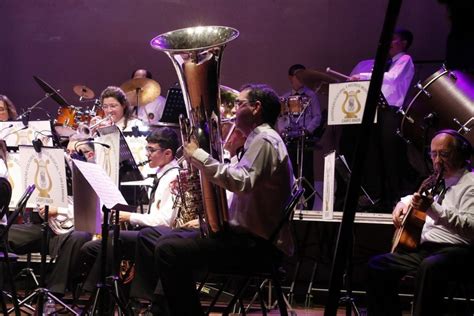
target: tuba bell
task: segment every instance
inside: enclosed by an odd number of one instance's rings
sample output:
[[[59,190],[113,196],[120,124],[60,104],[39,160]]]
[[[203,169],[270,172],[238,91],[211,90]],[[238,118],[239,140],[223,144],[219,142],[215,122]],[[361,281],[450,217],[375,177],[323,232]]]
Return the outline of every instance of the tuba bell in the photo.
[[[181,29],[162,34],[152,39],[150,43],[153,48],[164,52],[171,60],[176,70],[186,106],[187,118],[180,121],[182,137],[186,140],[192,135],[198,140],[199,146],[211,154],[213,158],[223,162],[223,150],[220,126],[220,106],[219,77],[222,54],[226,44],[238,37],[239,33],[236,29],[222,26],[199,26]],[[203,219],[200,215],[201,229],[205,226],[205,235],[211,235],[224,231],[228,222],[228,210],[225,190],[213,184],[196,170],[191,172],[200,177],[203,204],[201,213],[205,213]]]

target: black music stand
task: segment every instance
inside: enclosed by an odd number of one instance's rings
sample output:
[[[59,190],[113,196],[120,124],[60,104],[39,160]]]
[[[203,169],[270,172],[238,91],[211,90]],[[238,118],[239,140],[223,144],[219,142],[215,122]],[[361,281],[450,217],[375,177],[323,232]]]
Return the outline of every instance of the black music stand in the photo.
[[[179,124],[179,115],[182,114],[187,117],[186,107],[181,88],[170,88],[167,93],[166,101],[163,112],[160,122],[164,123],[168,123]]]
[[[127,310],[119,288],[119,279],[117,275],[117,267],[116,263],[118,256],[118,248],[117,246],[119,238],[119,210],[133,211],[135,208],[126,204],[124,197],[120,193],[111,179],[100,166],[76,160],[73,160],[73,172],[74,186],[81,189],[74,192],[80,191],[81,196],[89,196],[91,200],[101,200],[103,204],[102,208],[103,216],[101,233],[102,237],[101,243],[100,262],[100,279],[94,292],[84,310],[87,311],[92,304],[92,310],[90,314],[93,315],[97,312],[100,316],[105,314],[109,296],[119,308],[119,313],[128,315],[130,311]],[[115,222],[113,240],[113,274],[109,277],[113,280],[111,285],[107,284],[107,264],[109,229],[109,218],[111,208],[115,211]],[[90,214],[83,214],[84,220],[91,215]],[[92,212],[97,219],[95,208]],[[101,177],[101,181],[97,181],[97,177]]]

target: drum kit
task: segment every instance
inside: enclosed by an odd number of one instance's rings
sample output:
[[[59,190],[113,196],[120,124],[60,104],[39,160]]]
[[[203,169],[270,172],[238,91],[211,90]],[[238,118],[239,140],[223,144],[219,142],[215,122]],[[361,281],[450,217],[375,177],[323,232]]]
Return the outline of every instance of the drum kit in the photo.
[[[397,134],[408,144],[410,149],[418,155],[424,155],[434,134],[441,129],[452,129],[457,131],[468,139],[474,145],[474,75],[465,72],[448,70],[444,66],[422,82],[418,82],[415,86],[418,91],[406,108],[397,112],[401,115],[401,122]],[[314,70],[301,70],[295,74],[305,85],[321,94],[327,94],[329,84],[347,80],[348,76],[327,68],[325,72]],[[420,160],[416,159],[411,162],[418,168]]]

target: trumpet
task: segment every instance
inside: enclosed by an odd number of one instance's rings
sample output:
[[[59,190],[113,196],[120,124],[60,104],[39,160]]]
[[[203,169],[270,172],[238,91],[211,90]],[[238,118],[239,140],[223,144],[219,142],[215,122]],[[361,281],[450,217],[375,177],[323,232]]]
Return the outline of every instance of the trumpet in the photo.
[[[112,124],[112,117],[110,114],[108,115],[102,119],[91,125],[88,125],[84,123],[79,124],[78,129],[77,127],[77,132],[80,134],[86,135],[90,135],[95,129],[103,123],[107,121],[110,121]]]

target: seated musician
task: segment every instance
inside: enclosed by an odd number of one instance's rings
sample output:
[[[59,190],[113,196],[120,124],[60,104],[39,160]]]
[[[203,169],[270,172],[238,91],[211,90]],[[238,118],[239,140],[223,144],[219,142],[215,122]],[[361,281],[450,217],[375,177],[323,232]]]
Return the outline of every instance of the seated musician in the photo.
[[[48,223],[49,229],[48,252],[50,256],[56,258],[54,266],[51,272],[46,279],[46,283],[49,290],[57,295],[61,296],[65,294],[66,289],[73,290],[74,282],[72,278],[73,272],[79,268],[78,261],[79,250],[83,244],[92,238],[91,234],[84,232],[74,230],[74,211],[73,207],[72,196],[68,196],[69,205],[67,208],[59,207],[50,207],[48,213]],[[41,224],[33,223],[26,223],[22,224],[14,224],[10,229],[8,236],[8,244],[13,253],[22,254],[41,251],[42,229]],[[90,162],[94,162],[94,144],[75,136],[71,136],[67,149],[68,156],[74,156],[79,152]],[[44,217],[44,208],[39,208],[39,216]]]
[[[122,211],[119,213],[120,219],[120,223],[125,223],[130,224],[131,230],[126,231],[121,229],[120,234],[121,248],[123,258],[129,260],[134,258],[136,241],[139,230],[145,227],[162,225],[161,226],[171,227],[176,217],[176,211],[173,207],[173,201],[170,189],[170,183],[175,180],[178,174],[178,164],[175,158],[176,152],[179,146],[178,135],[171,129],[169,128],[155,129],[147,138],[147,154],[149,161],[150,167],[157,168],[156,175],[156,180],[151,193],[150,202],[150,206],[147,213],[134,213]],[[87,243],[81,248],[81,261],[84,263],[83,268],[91,267],[86,280],[83,285],[83,289],[87,291],[93,290],[100,276],[100,258],[99,254],[101,247],[101,240],[95,240]],[[91,268],[92,261],[94,263]]]
[[[220,163],[199,147],[195,139],[185,144],[185,155],[192,165],[196,167],[213,183],[234,193],[229,210],[229,230],[212,238],[167,238],[159,243],[156,250],[157,270],[172,315],[203,315],[193,275],[193,270],[218,267],[219,269],[234,268],[248,269],[267,263],[270,258],[274,258],[275,247],[267,242],[281,218],[281,212],[290,196],[294,180],[291,164],[284,142],[273,128],[280,111],[279,97],[269,86],[257,84],[249,84],[244,86],[236,101],[237,110],[235,123],[247,138],[243,155],[237,164]],[[279,236],[277,244],[278,249],[286,253],[292,252],[293,246],[288,227],[284,227]]]
[[[311,186],[304,182],[306,195],[311,195],[314,182],[313,144],[307,143],[307,147],[303,153],[303,166],[302,175],[296,174],[299,169],[297,141],[302,132],[307,137],[312,137],[314,133],[321,123],[321,112],[320,105],[317,94],[302,83],[295,74],[298,72],[307,68],[300,64],[294,64],[288,70],[288,78],[291,87],[291,91],[289,91],[282,96],[286,104],[288,113],[281,113],[277,120],[276,129],[283,137],[287,145],[295,176],[300,176],[305,178]],[[314,196],[307,201],[306,209],[313,209]],[[290,103],[289,98],[298,96],[301,101],[297,101]],[[318,192],[322,192],[322,181],[318,185]],[[290,108],[292,104],[301,106],[295,109]],[[303,107],[307,103],[306,109]]]
[[[147,104],[140,105],[137,110],[137,116],[141,121],[145,122],[150,125],[157,124],[162,116],[166,100],[163,96],[159,96],[154,100]],[[134,79],[138,78],[142,78],[153,79],[151,72],[145,69],[136,69],[132,74],[131,78]]]
[[[15,105],[12,102],[7,96],[3,95],[0,94],[0,121],[4,121],[15,120],[17,117],[17,113]]]
[[[421,244],[414,250],[399,250],[392,253],[376,256],[369,261],[368,308],[369,315],[401,315],[397,292],[399,280],[406,274],[414,274],[415,280],[414,315],[440,315],[442,311],[442,302],[449,281],[457,281],[472,275],[472,269],[474,262],[474,175],[471,171],[470,159],[472,151],[471,144],[454,130],[442,130],[436,134],[431,143],[431,156],[436,174],[443,168],[444,188],[438,193],[423,195],[418,193],[404,198],[397,204],[393,212],[393,221],[396,227],[400,227],[404,216],[410,206],[415,209],[426,211],[426,219],[421,234]]]
[[[99,126],[96,127],[99,128],[115,125],[122,131],[132,131],[132,127],[138,127],[139,130],[147,130],[147,126],[139,119],[133,118],[132,109],[125,93],[121,88],[114,86],[110,86],[101,92],[100,100],[102,108],[106,117],[110,117],[109,121],[97,116],[91,119],[90,124],[93,125],[100,122]]]

